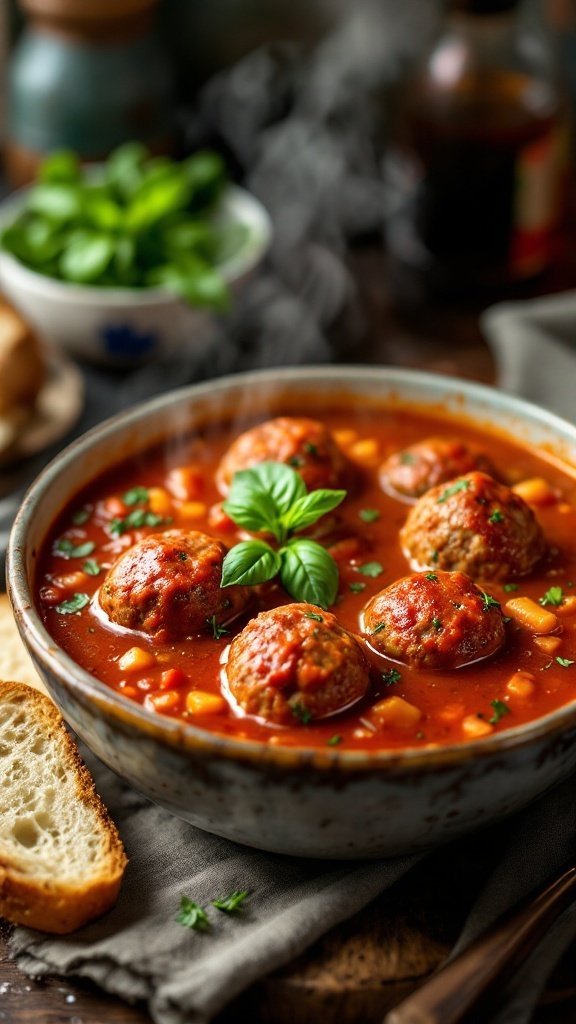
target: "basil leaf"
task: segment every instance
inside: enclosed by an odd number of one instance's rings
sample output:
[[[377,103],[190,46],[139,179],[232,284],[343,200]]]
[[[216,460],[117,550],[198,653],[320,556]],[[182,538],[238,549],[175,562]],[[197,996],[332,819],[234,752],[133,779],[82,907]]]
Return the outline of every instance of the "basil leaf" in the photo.
[[[75,545],[67,538],[63,538],[56,543],[55,552],[70,558],[85,558],[92,554],[95,549],[95,542],[88,541],[79,545]]]
[[[296,500],[282,520],[287,530],[292,531],[300,530],[314,523],[320,518],[341,504],[346,496],[346,490],[338,490],[321,489],[311,492]]]
[[[109,197],[104,190],[100,189],[87,190],[83,198],[83,209],[85,217],[96,228],[105,231],[113,231],[121,227],[123,216],[120,206]]]
[[[211,261],[215,259],[216,249],[216,237],[213,225],[205,221],[187,219],[175,224],[171,224],[164,230],[163,237],[167,253],[176,259],[183,254],[197,253],[206,260]]]
[[[226,169],[223,159],[218,153],[207,151],[200,151],[184,161],[181,166],[190,188],[190,204],[193,209],[198,210],[208,205],[212,205],[220,195],[226,181]]]
[[[277,514],[282,515],[286,514],[297,500],[306,495],[306,487],[300,475],[291,467],[279,462],[267,461],[258,464],[250,469],[241,471],[235,475],[234,480],[238,479],[244,484],[245,482],[254,488],[269,494],[274,504]]]
[[[229,550],[224,560],[223,565],[221,585],[222,588],[235,584],[252,585],[263,583],[273,578],[281,568],[281,556],[263,541],[254,540],[239,543]]]
[[[53,183],[55,184],[46,183],[35,186],[31,191],[28,201],[28,209],[46,217],[50,220],[59,223],[67,223],[77,218],[80,213],[80,195],[79,190],[75,185]]]
[[[106,180],[123,199],[129,199],[139,186],[142,179],[142,164],[148,155],[148,151],[145,146],[138,142],[129,142],[120,146],[110,154],[106,163]]]
[[[280,572],[280,579],[287,592],[297,600],[314,604],[326,609],[335,602],[338,590],[339,575],[336,563],[326,549],[316,542],[305,538],[296,538],[281,549],[282,566]]]
[[[180,165],[172,165],[162,176],[155,180],[143,181],[137,189],[125,214],[125,223],[127,230],[138,233],[146,230],[170,214],[183,210],[187,206],[190,196],[190,186],[186,177],[181,171]]]
[[[90,283],[96,281],[108,266],[114,253],[115,245],[114,241],[110,236],[88,231],[78,231],[63,253],[60,262],[60,269],[63,276],[66,280],[77,283]]]
[[[77,183],[80,179],[80,167],[78,159],[75,153],[70,150],[62,149],[53,152],[46,158],[42,162],[38,171],[38,180],[42,182],[55,183]]]
[[[252,532],[259,533],[263,532],[277,535],[277,520],[275,506],[270,496],[263,491],[253,490],[241,483],[236,481],[235,477],[229,496],[223,503],[222,507],[224,511],[234,523]]]
[[[69,599],[65,600],[57,605],[55,610],[60,614],[76,614],[89,604],[90,598],[88,594],[77,592]]]

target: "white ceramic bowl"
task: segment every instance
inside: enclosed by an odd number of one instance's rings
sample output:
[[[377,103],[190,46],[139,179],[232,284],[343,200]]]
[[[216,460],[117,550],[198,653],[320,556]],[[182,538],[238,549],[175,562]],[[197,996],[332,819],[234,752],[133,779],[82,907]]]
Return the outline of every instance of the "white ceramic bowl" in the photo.
[[[193,308],[161,288],[133,289],[78,285],[53,279],[31,270],[10,254],[0,250],[0,289],[47,341],[84,359],[110,365],[128,365],[159,356],[167,356],[199,347],[205,343],[212,314],[206,310]],[[246,190],[230,185],[222,197],[217,216],[220,221],[240,224],[246,228],[245,240],[233,255],[218,266],[220,271],[232,290],[236,295],[261,262],[270,244],[272,229],[270,218],[261,203]],[[28,190],[23,189],[6,200],[0,208],[0,228],[9,225],[21,210]]]
[[[488,388],[442,376],[386,368],[340,367],[288,369],[237,375],[165,394],[100,425],[59,454],[31,488],[20,509],[13,528],[8,555],[8,585],[17,624],[34,663],[70,725],[105,763],[147,797],[201,828],[245,844],[280,853],[316,857],[355,858],[397,855],[446,842],[520,809],[576,769],[576,700],[535,720],[472,742],[420,749],[368,751],[282,747],[221,735],[150,712],[99,681],[93,674],[77,665],[49,635],[35,606],[34,585],[39,552],[55,518],[80,489],[124,458],[139,460],[147,450],[160,444],[171,446],[191,431],[248,409],[264,418],[296,406],[305,414],[322,415],[322,409],[344,401],[356,407],[417,407],[455,417],[547,449],[576,466],[576,427],[532,405]]]

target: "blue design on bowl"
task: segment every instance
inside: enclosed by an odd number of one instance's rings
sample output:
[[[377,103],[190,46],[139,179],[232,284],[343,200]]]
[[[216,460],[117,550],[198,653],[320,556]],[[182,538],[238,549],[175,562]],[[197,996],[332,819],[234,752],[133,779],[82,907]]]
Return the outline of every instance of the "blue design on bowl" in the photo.
[[[136,358],[151,354],[159,345],[159,335],[152,331],[138,333],[128,322],[123,324],[112,324],[103,328],[100,334],[106,354],[114,357],[131,358]]]

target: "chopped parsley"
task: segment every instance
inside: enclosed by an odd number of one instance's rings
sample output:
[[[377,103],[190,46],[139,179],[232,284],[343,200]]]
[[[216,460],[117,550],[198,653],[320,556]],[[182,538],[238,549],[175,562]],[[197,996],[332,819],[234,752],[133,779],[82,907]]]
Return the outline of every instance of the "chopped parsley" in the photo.
[[[500,603],[493,597],[486,592],[482,591],[482,607],[484,611],[488,611],[492,607],[500,608]]]
[[[430,572],[425,574],[425,578],[431,582],[435,582],[439,579],[438,578],[437,574]]]
[[[561,605],[564,599],[563,590],[561,586],[551,586],[543,596],[539,598],[539,604],[543,606],[551,605],[557,607]]]
[[[305,725],[309,724],[312,719],[312,714],[310,710],[301,704],[296,703],[291,705],[291,711],[294,717],[298,719],[301,723]]]
[[[187,560],[188,556],[186,552],[182,551],[180,551],[177,556],[179,561],[183,562]]]
[[[90,512],[87,508],[82,508],[73,513],[72,520],[75,525],[82,525],[86,523],[90,517]]]
[[[82,568],[83,572],[91,576],[96,576],[100,574],[101,568],[100,564],[96,560],[92,559],[88,559],[83,563]]]
[[[349,582],[349,589],[354,593],[361,593],[366,587],[366,583],[362,582]]]
[[[493,715],[488,720],[490,724],[496,724],[505,716],[510,713],[510,709],[504,702],[499,699],[495,699],[490,702],[493,711]]]
[[[495,509],[488,518],[488,522],[494,524],[504,521],[504,515],[499,509]]]
[[[372,578],[376,578],[384,571],[382,565],[376,561],[372,561],[356,567],[357,571],[363,575]]]
[[[215,614],[210,617],[206,619],[206,622],[211,629],[212,629],[213,637],[216,641],[220,639],[229,632],[225,627],[219,626],[216,619],[216,615]]]
[[[555,660],[562,668],[567,668],[574,664],[574,660],[572,660],[558,656],[557,656]]]
[[[371,631],[370,635],[375,635],[379,633],[385,629],[386,625],[386,623],[382,621],[382,622],[378,623],[372,631]]]
[[[149,493],[148,489],[141,486],[137,486],[132,488],[123,494],[122,499],[125,505],[130,506],[147,503],[149,499]]]
[[[72,541],[67,538],[62,538],[55,544],[55,552],[69,558],[84,558],[92,554],[96,546],[94,542],[88,541],[79,545],[75,545]]]
[[[324,621],[323,616],[319,614],[311,612],[306,612],[305,614],[304,612],[304,617],[308,618],[315,621],[322,622]]]
[[[79,612],[90,603],[90,599],[89,595],[82,593],[75,593],[72,597],[56,605],[56,611],[60,614],[74,614]]]
[[[433,627],[436,631],[440,631],[443,627],[442,621],[439,618],[435,617],[432,621],[432,625]]]
[[[371,523],[375,522],[379,519],[381,515],[380,511],[376,509],[367,508],[365,509],[361,509],[358,514],[361,520],[366,523]]]
[[[470,480],[462,479],[457,481],[453,484],[446,488],[437,500],[437,503],[443,503],[452,496],[462,491],[467,490],[470,486]]]
[[[136,509],[123,518],[115,518],[111,520],[108,526],[109,534],[119,536],[132,529],[138,529],[144,527],[154,527],[172,521],[144,509]]]
[[[519,585],[515,583],[507,583],[503,585],[503,590],[507,593],[515,592],[519,589]]]
[[[194,930],[205,930],[210,927],[210,922],[204,909],[199,904],[182,895],[181,899],[180,910],[175,919],[177,923]]]
[[[389,670],[382,673],[382,679],[387,687],[395,684],[401,681],[401,673],[397,669],[393,668]]]
[[[327,746],[335,746],[339,745],[342,741],[342,736],[338,734],[335,734],[327,740]]]
[[[439,556],[439,552],[437,550],[433,550],[430,556],[430,561],[435,564],[438,560]]]
[[[400,460],[401,464],[406,465],[410,465],[416,463],[416,458],[414,454],[409,451],[405,451],[400,453]]]
[[[244,902],[249,895],[249,891],[234,891],[227,897],[220,899],[213,900],[212,905],[219,910],[228,913],[237,913],[242,907]]]
[[[303,446],[303,451],[310,456],[315,457],[318,455],[318,451],[317,446],[310,442],[305,442]]]

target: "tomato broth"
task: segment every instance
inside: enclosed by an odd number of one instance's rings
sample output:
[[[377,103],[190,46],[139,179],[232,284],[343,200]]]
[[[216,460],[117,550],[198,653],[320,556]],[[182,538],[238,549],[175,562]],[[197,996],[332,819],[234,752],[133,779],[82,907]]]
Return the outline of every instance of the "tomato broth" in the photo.
[[[359,418],[343,407],[322,413],[322,419],[357,472],[357,482],[338,509],[320,520],[314,535],[329,548],[339,567],[338,597],[330,610],[347,630],[358,636],[370,660],[371,684],[360,703],[322,720],[276,725],[242,712],[226,686],[225,662],[229,643],[258,612],[293,600],[276,581],[251,588],[251,603],[241,616],[220,628],[208,619],[203,634],[170,641],[114,625],[99,607],[98,590],[114,561],[141,538],[171,529],[199,530],[232,546],[247,536],[222,511],[223,496],[215,478],[220,459],[241,428],[224,424],[199,433],[173,453],[159,449],[116,467],[79,493],[53,524],[39,558],[35,596],[48,632],[72,659],[104,684],[157,714],[170,716],[217,733],[279,745],[369,750],[446,745],[493,734],[539,717],[576,698],[576,484],[569,466],[505,438],[415,411],[365,409]],[[428,436],[456,436],[491,459],[501,481],[527,495],[546,538],[547,553],[529,575],[481,582],[482,590],[501,605],[505,620],[505,642],[494,656],[447,672],[418,668],[378,655],[362,629],[362,609],[375,594],[413,571],[401,549],[398,535],[412,506],[382,488],[378,469],[389,455]],[[510,611],[509,602],[525,596],[557,619],[544,635]],[[407,716],[381,715],[377,709],[394,696],[416,711]],[[225,698],[217,701],[188,699],[191,692]]]

